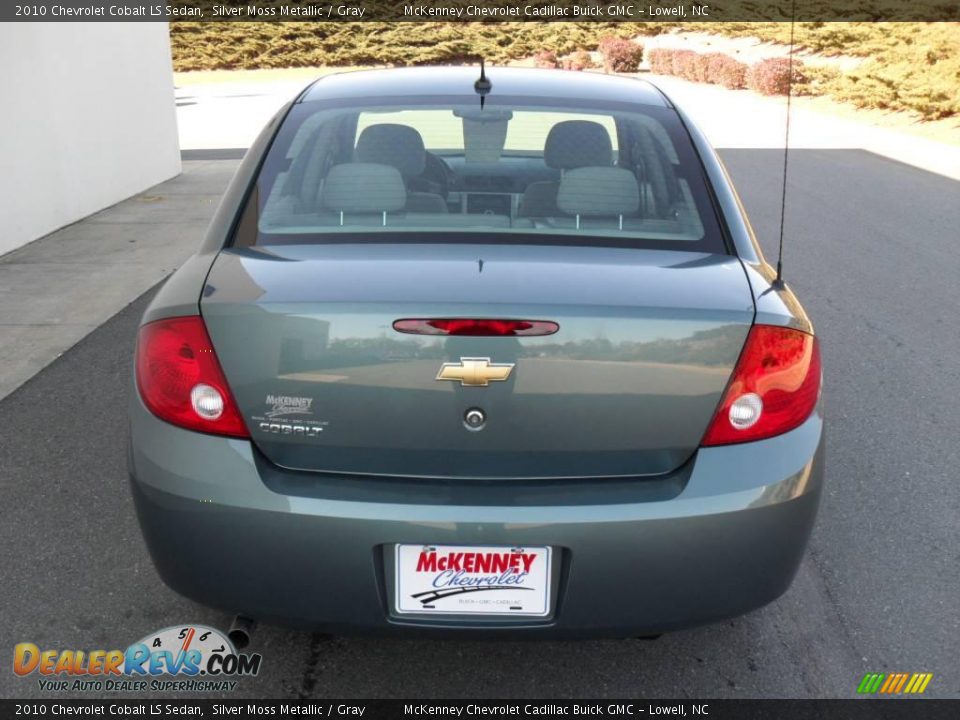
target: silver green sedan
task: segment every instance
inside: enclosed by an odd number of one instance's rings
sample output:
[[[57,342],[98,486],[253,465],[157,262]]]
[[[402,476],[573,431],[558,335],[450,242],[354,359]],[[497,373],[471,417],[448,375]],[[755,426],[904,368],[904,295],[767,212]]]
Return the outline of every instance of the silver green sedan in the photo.
[[[584,73],[513,69],[418,68],[331,75],[313,84],[279,112],[247,152],[200,248],[157,293],[139,327],[131,408],[130,475],[140,524],[155,565],[166,584],[187,597],[247,618],[341,633],[554,637],[645,636],[737,615],[773,601],[788,588],[800,562],[815,518],[824,470],[820,355],[812,327],[800,304],[763,259],[729,180],[711,147],[689,118],[648,82]]]

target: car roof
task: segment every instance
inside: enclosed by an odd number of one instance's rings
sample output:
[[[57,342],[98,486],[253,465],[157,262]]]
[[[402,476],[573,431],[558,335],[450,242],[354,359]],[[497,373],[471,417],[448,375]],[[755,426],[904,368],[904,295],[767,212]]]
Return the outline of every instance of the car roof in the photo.
[[[475,99],[474,83],[480,76],[479,66],[442,66],[438,67],[414,67],[346,72],[322,77],[306,90],[300,101],[305,102],[339,99],[381,99],[385,97],[422,96],[457,96]],[[670,106],[664,95],[649,81],[590,72],[508,67],[488,67],[485,74],[492,84],[491,95],[575,99],[583,101],[623,102],[664,107]]]

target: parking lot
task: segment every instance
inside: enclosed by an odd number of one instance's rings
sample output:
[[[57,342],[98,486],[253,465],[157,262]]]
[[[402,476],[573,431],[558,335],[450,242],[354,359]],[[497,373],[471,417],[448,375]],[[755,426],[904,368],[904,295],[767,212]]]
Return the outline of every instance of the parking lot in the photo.
[[[265,656],[260,676],[242,681],[232,697],[738,697],[852,697],[864,672],[933,672],[928,697],[960,697],[960,557],[958,553],[960,388],[958,309],[960,183],[859,150],[808,150],[791,155],[784,275],[802,299],[822,339],[829,432],[827,486],[810,550],[791,590],[777,602],[745,617],[648,641],[634,640],[561,643],[475,641],[469,642],[332,638],[272,627],[260,627],[250,648]],[[108,320],[89,319],[95,330],[0,402],[0,551],[4,557],[0,598],[0,649],[25,641],[52,648],[122,648],[153,630],[180,623],[203,623],[226,629],[231,618],[181,599],[161,584],[146,553],[133,511],[125,473],[126,411],[134,333],[149,292]],[[779,220],[782,150],[739,149],[722,152],[769,257],[774,257]],[[227,159],[190,163],[176,186],[181,200],[196,195],[191,233],[196,234],[236,161]],[[0,695],[43,696],[34,679],[24,679],[0,672]],[[161,186],[150,191],[144,212],[158,212],[174,197]],[[56,281],[40,289],[51,303],[66,302]],[[16,287],[16,268],[0,275],[7,289]],[[125,283],[121,269],[96,281]],[[196,238],[178,237],[184,253]],[[644,583],[640,567],[631,582]]]

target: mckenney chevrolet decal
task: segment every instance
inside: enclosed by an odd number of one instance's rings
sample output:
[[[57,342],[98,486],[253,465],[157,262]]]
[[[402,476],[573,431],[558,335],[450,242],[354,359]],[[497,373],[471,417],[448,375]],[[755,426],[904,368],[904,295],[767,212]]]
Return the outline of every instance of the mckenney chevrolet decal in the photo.
[[[397,547],[397,612],[516,614],[541,616],[547,614],[549,602],[549,548],[499,548],[401,545]]]

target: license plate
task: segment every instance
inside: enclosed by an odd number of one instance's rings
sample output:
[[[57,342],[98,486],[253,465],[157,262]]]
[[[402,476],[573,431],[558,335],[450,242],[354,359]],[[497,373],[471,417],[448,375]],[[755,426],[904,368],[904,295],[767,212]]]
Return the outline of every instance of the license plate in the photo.
[[[396,545],[396,580],[395,607],[398,614],[444,614],[546,616],[550,611],[550,581],[551,547],[514,547],[423,545]]]

